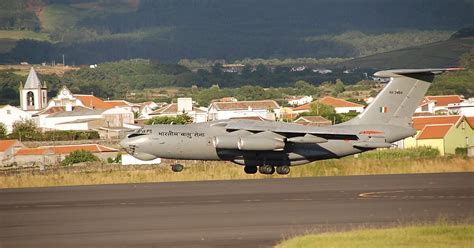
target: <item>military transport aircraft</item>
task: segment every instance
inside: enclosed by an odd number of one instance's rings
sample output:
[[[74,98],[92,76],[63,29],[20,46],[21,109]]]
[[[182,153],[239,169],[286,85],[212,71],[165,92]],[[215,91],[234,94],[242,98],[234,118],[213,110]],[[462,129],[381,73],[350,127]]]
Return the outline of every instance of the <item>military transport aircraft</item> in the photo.
[[[290,166],[306,164],[313,161],[334,158],[338,158],[379,148],[386,148],[393,147],[392,143],[415,134],[415,129],[411,127],[412,116],[428,89],[435,75],[447,71],[458,70],[462,68],[449,68],[445,69],[412,69],[379,71],[373,75],[380,78],[390,78],[389,82],[368,107],[359,115],[350,121],[333,126],[323,127],[312,127],[291,123],[268,121],[236,120],[224,120],[184,125],[149,125],[130,134],[119,143],[130,155],[142,160],[151,160],[158,157],[163,158],[182,160],[221,160],[230,161],[244,166],[244,171],[249,174],[253,174],[258,171],[263,174],[289,174]],[[172,170],[178,172],[183,170],[183,164],[172,164]]]

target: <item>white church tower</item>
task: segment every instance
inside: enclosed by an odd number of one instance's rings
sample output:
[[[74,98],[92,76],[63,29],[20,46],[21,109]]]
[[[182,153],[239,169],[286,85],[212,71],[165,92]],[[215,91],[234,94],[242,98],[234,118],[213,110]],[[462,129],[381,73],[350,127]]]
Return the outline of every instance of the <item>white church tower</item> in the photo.
[[[46,82],[42,85],[33,67],[31,67],[28,77],[24,86],[20,82],[19,94],[20,92],[20,101],[21,109],[25,111],[38,111],[46,107],[48,103],[47,100],[47,89]]]

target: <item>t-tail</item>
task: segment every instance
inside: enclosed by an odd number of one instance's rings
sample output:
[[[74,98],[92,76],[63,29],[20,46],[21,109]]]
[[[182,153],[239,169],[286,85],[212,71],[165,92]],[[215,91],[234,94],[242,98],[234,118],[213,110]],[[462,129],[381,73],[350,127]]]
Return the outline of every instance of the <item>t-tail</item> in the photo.
[[[401,126],[411,126],[411,122],[413,114],[419,105],[433,80],[435,75],[448,71],[462,70],[464,68],[444,68],[442,69],[412,69],[390,70],[376,72],[374,76],[382,78],[390,78],[389,82],[386,86],[377,96],[371,104],[358,116],[346,124],[385,124]]]

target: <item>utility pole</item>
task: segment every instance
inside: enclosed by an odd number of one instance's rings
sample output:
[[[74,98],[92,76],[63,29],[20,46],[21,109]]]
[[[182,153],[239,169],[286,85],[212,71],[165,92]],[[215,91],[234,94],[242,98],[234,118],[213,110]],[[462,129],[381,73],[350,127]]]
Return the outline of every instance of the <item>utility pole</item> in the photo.
[[[65,58],[64,54],[62,54],[63,66],[64,68],[65,64]]]

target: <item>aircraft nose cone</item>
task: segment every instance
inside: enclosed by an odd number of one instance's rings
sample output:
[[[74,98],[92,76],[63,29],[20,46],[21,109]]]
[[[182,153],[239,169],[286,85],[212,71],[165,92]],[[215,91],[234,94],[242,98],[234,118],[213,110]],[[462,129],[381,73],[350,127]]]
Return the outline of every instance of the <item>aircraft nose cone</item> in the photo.
[[[119,145],[127,151],[128,154],[129,150],[129,145],[130,143],[128,138],[125,138],[121,140],[119,144]]]

